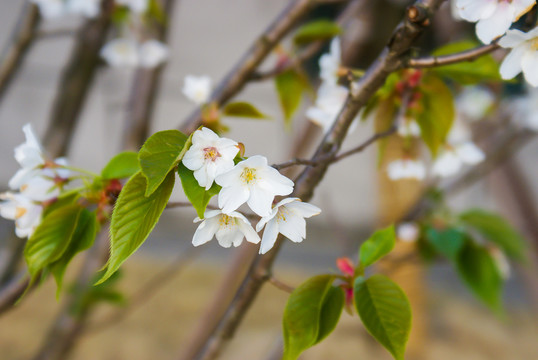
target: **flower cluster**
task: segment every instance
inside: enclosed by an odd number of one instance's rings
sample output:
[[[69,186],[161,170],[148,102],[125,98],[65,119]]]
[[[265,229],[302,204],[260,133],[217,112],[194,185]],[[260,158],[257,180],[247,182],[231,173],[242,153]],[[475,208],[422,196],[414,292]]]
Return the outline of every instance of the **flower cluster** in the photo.
[[[289,195],[293,192],[294,183],[269,165],[265,157],[258,155],[252,156],[235,164],[234,160],[239,152],[238,142],[220,137],[208,128],[203,128],[192,135],[192,145],[186,152],[182,161],[184,166],[192,171],[199,185],[207,190],[216,184],[221,187],[218,196],[218,210],[207,211],[204,219],[196,218],[195,222],[202,221],[193,236],[193,245],[197,246],[206,243],[215,236],[220,245],[224,247],[239,246],[244,238],[251,243],[261,243],[260,254],[267,253],[273,246],[279,233],[295,242],[300,242],[306,237],[306,224],[304,219],[319,214],[321,210],[315,206],[302,202],[297,198],[287,198],[272,206],[275,197]],[[261,218],[254,231],[248,219],[237,211],[245,202],[252,211]],[[265,226],[265,230],[261,239],[258,234]]]
[[[339,38],[334,38],[331,43],[330,48],[330,52],[325,54],[320,57],[319,62],[321,83],[318,89],[315,104],[307,109],[306,114],[307,118],[319,126],[326,132],[330,129],[336,119],[346,100],[349,92],[347,88],[338,84],[339,77],[341,66],[341,47]],[[351,132],[358,122],[356,120],[350,129]],[[358,114],[357,118],[361,117]]]
[[[21,238],[30,237],[40,222],[44,205],[58,196],[64,184],[68,181],[69,171],[63,167],[67,166],[65,158],[60,158],[53,161],[48,160],[44,157],[42,148],[30,125],[26,124],[23,129],[27,141],[15,148],[15,158],[21,167],[9,181],[10,189],[17,192],[6,192],[0,195],[0,216],[15,221],[16,229],[16,235]]]

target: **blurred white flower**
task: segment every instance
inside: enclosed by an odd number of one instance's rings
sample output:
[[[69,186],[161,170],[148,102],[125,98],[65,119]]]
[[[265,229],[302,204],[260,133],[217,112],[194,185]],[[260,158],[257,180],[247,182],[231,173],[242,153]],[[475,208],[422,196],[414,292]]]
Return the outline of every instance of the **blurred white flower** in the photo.
[[[216,177],[215,182],[222,187],[218,195],[218,204],[224,214],[228,214],[234,211],[246,202],[253,211],[260,216],[267,216],[271,214],[271,206],[275,196],[279,195],[283,196],[288,195],[293,191],[294,182],[282,175],[274,168],[269,166],[265,157],[259,155],[255,155],[239,163],[231,170],[223,174]]]
[[[0,195],[0,200],[4,200],[0,204],[0,216],[10,220],[14,220],[16,228],[15,229],[16,235],[21,238],[30,237],[33,233],[40,222],[43,209],[41,205],[36,204],[25,196],[21,194],[7,192]]]
[[[388,177],[392,180],[408,179],[412,179],[421,180],[425,178],[426,172],[425,167],[422,161],[409,159],[400,159],[391,162],[387,166],[387,173]]]
[[[419,126],[415,119],[403,116],[398,119],[397,124],[397,132],[399,136],[404,137],[420,137],[421,131]]]
[[[533,131],[538,131],[538,88],[530,88],[529,86],[527,93],[523,96],[519,96],[514,99],[509,105],[509,109],[512,115],[513,120],[520,125]]]
[[[100,12],[101,0],[68,0],[66,3],[66,8],[69,13],[78,15],[82,15],[88,18],[93,18],[97,16]]]
[[[333,85],[337,85],[338,79],[339,79],[338,72],[341,65],[341,52],[340,39],[336,37],[332,39],[330,46],[330,52],[322,55],[319,60],[320,73],[320,77],[322,80],[322,82]]]
[[[64,0],[31,0],[31,2],[35,4],[39,9],[40,15],[45,19],[52,19],[61,17],[65,15],[67,10],[65,5]]]
[[[348,90],[344,86],[322,82],[318,89],[316,100],[314,106],[309,107],[306,112],[306,117],[322,128],[325,134],[330,129],[341,110],[348,96]],[[352,132],[356,128],[357,122],[361,115],[359,114],[350,127],[349,132]]]
[[[476,27],[476,32],[478,37],[483,43],[488,44],[496,38],[504,34],[510,27],[513,22],[517,21],[520,17],[531,9],[535,5],[535,0],[456,0],[456,7],[459,11],[459,16],[464,19],[470,22],[477,22]]]
[[[21,167],[9,181],[9,187],[14,190],[18,190],[21,186],[40,172],[40,168],[45,164],[45,161],[40,143],[34,133],[30,124],[23,125],[23,131],[25,135],[26,141],[15,148],[15,158]]]
[[[194,222],[203,221],[195,231],[192,242],[195,247],[207,243],[215,236],[219,244],[223,247],[228,248],[232,246],[236,247],[240,245],[245,237],[247,241],[256,244],[260,242],[260,238],[253,228],[248,220],[241,214],[237,212],[232,212],[228,214],[224,214],[219,210],[210,210],[205,213],[205,219],[196,218]]]
[[[400,241],[407,242],[413,242],[417,241],[420,234],[420,230],[418,225],[416,223],[410,222],[403,222],[398,225],[396,233],[397,233],[397,237]]]
[[[213,184],[216,177],[230,170],[234,167],[234,158],[237,154],[239,150],[238,143],[230,139],[225,138],[221,138],[211,130],[205,127],[200,130],[195,131],[192,138],[192,145],[185,154],[182,160],[183,164],[189,169],[194,171],[194,176],[198,182],[198,184],[208,190]]]
[[[212,83],[210,76],[199,76],[187,75],[184,80],[184,83],[182,91],[185,96],[190,100],[197,104],[197,105],[201,105],[208,102],[210,98]]]
[[[306,224],[305,219],[319,214],[322,210],[313,205],[303,202],[298,198],[286,198],[274,206],[270,215],[262,217],[256,227],[256,231],[260,231],[265,225],[265,229],[262,238],[259,253],[264,254],[268,252],[275,244],[278,234],[280,233],[295,243],[301,243],[306,237]]]
[[[139,58],[138,43],[134,39],[126,38],[118,38],[110,41],[104,45],[100,52],[101,57],[112,67],[136,67],[139,63]]]
[[[492,92],[486,88],[478,86],[466,87],[459,95],[456,102],[456,107],[459,114],[469,121],[475,121],[483,118],[494,104],[495,98]]]
[[[50,200],[56,198],[59,194],[59,189],[53,179],[40,176],[36,176],[29,180],[28,182],[21,186],[20,193],[25,197],[31,200],[41,202]]]
[[[504,59],[500,68],[500,73],[503,79],[512,79],[522,71],[526,81],[534,87],[538,87],[538,26],[527,33],[517,30],[509,30],[507,34],[499,41],[499,45],[505,48],[512,48],[510,52]]]
[[[122,5],[128,7],[130,11],[134,12],[135,13],[143,13],[147,11],[149,4],[149,0],[115,0],[115,1],[118,5]]]
[[[169,50],[167,45],[159,41],[155,40],[148,40],[141,44],[139,50],[139,66],[146,68],[153,68],[159,66],[167,60],[169,56]]]
[[[450,145],[443,151],[434,162],[432,169],[432,175],[443,177],[448,177],[456,174],[460,171],[464,164],[475,165],[483,161],[485,158],[483,151],[470,141],[468,141],[451,147]]]

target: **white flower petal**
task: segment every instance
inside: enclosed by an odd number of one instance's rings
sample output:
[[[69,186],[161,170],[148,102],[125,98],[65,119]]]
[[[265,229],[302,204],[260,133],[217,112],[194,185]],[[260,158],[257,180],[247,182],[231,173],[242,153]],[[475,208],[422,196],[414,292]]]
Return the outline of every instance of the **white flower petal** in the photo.
[[[526,34],[525,33],[521,31],[516,29],[512,29],[507,31],[506,35],[502,37],[499,41],[499,45],[504,48],[513,48],[520,45],[527,40]]]
[[[459,11],[459,15],[464,19],[471,22],[475,22],[481,19],[487,18],[491,16],[495,11],[497,7],[497,1],[485,0],[451,0],[456,2],[456,6]]]
[[[501,77],[506,80],[514,78],[518,74],[522,71],[522,67],[521,62],[527,48],[525,45],[521,45],[514,48],[512,50],[504,59],[501,65],[500,70]]]
[[[210,241],[213,237],[219,228],[219,224],[218,220],[213,218],[209,219],[206,218],[198,227],[195,232],[193,238],[192,243],[195,247],[206,243]]]
[[[496,38],[504,34],[510,27],[514,17],[514,9],[507,3],[502,2],[497,5],[496,11],[489,17],[479,20],[476,25],[476,32],[478,37],[483,43],[488,44]]]
[[[461,159],[452,151],[445,151],[436,159],[433,165],[432,172],[434,175],[442,177],[448,177],[454,175],[461,169],[462,163]]]
[[[184,85],[182,91],[185,96],[190,100],[199,105],[203,104],[208,102],[210,98],[212,83],[210,76],[199,76],[187,75],[184,80]]]
[[[296,202],[290,203],[290,204],[286,206],[294,211],[292,212],[296,212],[301,216],[305,218],[309,218],[313,216],[317,215],[321,213],[321,209],[311,204],[302,202],[303,201],[298,201]]]
[[[228,187],[223,187],[220,191],[218,195],[218,205],[222,210],[223,213],[227,214],[234,211],[240,207],[244,203],[248,200],[250,195],[250,191],[246,187],[239,185]]]
[[[259,236],[249,223],[245,223],[245,222],[239,220],[237,223],[240,229],[247,241],[254,244],[258,244],[261,240]]]
[[[274,199],[274,194],[258,187],[252,187],[250,190],[250,196],[247,202],[248,206],[257,214],[260,216],[267,216],[271,214],[271,206]]]
[[[481,149],[476,146],[473,142],[467,142],[460,145],[455,148],[455,151],[463,163],[471,165],[475,165],[481,162],[485,159],[485,155]]]
[[[167,46],[163,43],[159,41],[155,40],[148,40],[141,45],[139,49],[139,66],[146,68],[153,68],[159,66],[167,60],[169,56],[169,50]]]
[[[268,252],[274,245],[278,237],[279,229],[276,219],[272,219],[274,220],[269,221],[266,226],[262,237],[259,253],[264,254]]]
[[[303,217],[291,214],[285,218],[287,220],[281,220],[278,224],[280,233],[292,241],[298,243],[302,242],[306,235],[306,223]]]
[[[524,76],[526,81],[534,87],[538,87],[538,49],[533,51],[527,51],[523,56],[521,60],[521,65]],[[538,38],[534,41],[538,42]]]

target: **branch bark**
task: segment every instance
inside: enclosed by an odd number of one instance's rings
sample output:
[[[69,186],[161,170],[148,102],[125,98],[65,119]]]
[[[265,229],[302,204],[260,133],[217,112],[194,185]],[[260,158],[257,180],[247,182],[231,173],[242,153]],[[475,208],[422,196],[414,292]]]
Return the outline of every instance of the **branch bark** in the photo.
[[[37,29],[40,22],[40,18],[39,11],[36,5],[27,2],[16,27],[11,37],[11,41],[3,51],[2,57],[0,61],[0,101],[4,98],[5,92],[20,69],[24,61],[25,56],[30,48],[36,37]]]
[[[363,77],[356,83],[352,84],[350,95],[332,127],[322,141],[312,159],[314,161],[329,157],[333,157],[338,153],[352,121],[371,96],[381,87],[390,73],[400,68],[402,64],[404,56],[415,40],[429,23],[431,14],[440,6],[443,0],[425,0],[418,1],[408,9],[405,20],[397,27],[388,45],[382,52],[378,58],[369,68]],[[233,336],[243,318],[265,281],[271,277],[271,267],[279,252],[282,241],[278,241],[272,251],[262,256],[257,256],[236,295],[211,337],[207,339],[205,347],[192,359],[215,359]],[[295,189],[292,195],[307,201],[313,196],[313,192],[323,177],[329,165],[327,162],[315,167],[309,166],[300,174],[295,183]]]
[[[417,68],[428,68],[453,64],[463,62],[473,61],[484,55],[488,54],[500,48],[497,42],[494,42],[490,44],[477,47],[472,49],[457,53],[448,55],[440,56],[423,57],[419,58],[409,59],[404,65],[404,67]]]

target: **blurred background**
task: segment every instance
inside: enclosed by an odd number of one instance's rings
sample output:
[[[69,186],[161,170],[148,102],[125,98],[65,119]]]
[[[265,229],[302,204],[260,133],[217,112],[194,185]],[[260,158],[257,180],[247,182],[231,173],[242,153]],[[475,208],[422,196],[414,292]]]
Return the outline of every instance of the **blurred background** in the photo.
[[[128,301],[123,309],[106,304],[98,308],[73,352],[71,359],[170,359],[178,357],[214,296],[225,269],[233,260],[238,249],[223,249],[214,241],[195,251],[190,242],[196,226],[192,221],[196,212],[187,208],[167,210],[147,242],[125,265],[119,286]],[[408,353],[410,359],[538,359],[538,294],[535,258],[527,264],[515,266],[505,289],[506,317],[497,316],[473,298],[448,264],[423,265],[415,263],[399,267],[395,279],[407,292],[414,307],[416,320]],[[377,149],[372,146],[364,152],[334,165],[316,191],[312,203],[323,209],[323,214],[308,221],[307,238],[302,244],[286,243],[275,267],[275,276],[293,287],[319,272],[336,271],[335,259],[344,256],[355,257],[359,245],[378,226],[396,218],[395,209],[386,206],[387,193],[402,199],[398,207],[405,208],[421,187],[412,181],[390,183],[376,164]],[[285,0],[178,0],[170,16],[169,43],[171,54],[163,74],[149,133],[178,127],[196,107],[181,94],[184,77],[189,74],[211,76],[215,85],[221,80],[247,49],[289,2]],[[18,74],[0,103],[0,189],[7,190],[7,182],[19,167],[12,156],[14,147],[24,141],[22,125],[31,123],[39,136],[44,136],[63,69],[77,40],[76,33],[83,20],[77,17],[41,22],[39,38],[30,49]],[[122,149],[121,139],[129,106],[128,97],[133,84],[133,70],[101,67],[93,81],[68,151],[69,163],[98,172],[111,157]],[[245,143],[246,155],[263,154],[273,163],[280,163],[292,158],[295,140],[301,136],[311,136],[310,146],[300,152],[308,156],[321,137],[321,131],[310,126],[302,110],[295,116],[291,131],[285,129],[273,81],[251,83],[235,98],[253,103],[273,120],[224,119],[231,131],[225,136]],[[56,300],[54,283],[49,280],[17,306],[0,317],[0,360],[31,359],[45,340],[47,330],[61,307],[62,300]],[[288,294],[267,284],[222,359],[266,359],[280,348],[281,316]],[[376,56],[403,13],[407,1],[362,1],[345,30],[357,39],[369,39],[350,57],[363,66]],[[482,207],[500,212],[528,237],[530,249],[537,246],[515,207],[510,183],[506,179],[506,168],[500,167],[481,181],[450,198],[450,204],[456,209]],[[389,359],[390,355],[371,339],[357,319],[345,313],[336,330],[326,341],[304,353],[301,359]],[[533,141],[520,151],[515,160],[530,188],[527,201],[534,207],[538,204],[537,166],[538,142]],[[0,45],[6,47],[26,3],[22,0],[0,0]],[[428,41],[441,43],[472,35],[465,26],[451,21],[449,8],[447,3],[436,18],[437,26],[447,26],[441,38]],[[373,133],[371,124],[360,124],[346,141],[345,148],[354,147]],[[0,223],[0,263],[5,262],[10,228],[3,218]],[[334,17],[340,9],[328,6],[312,16]],[[269,68],[276,58],[271,56],[262,67]],[[301,108],[309,106],[313,100],[305,97]],[[72,279],[77,271],[76,265],[68,271]],[[175,200],[184,200],[179,193],[173,195]]]

